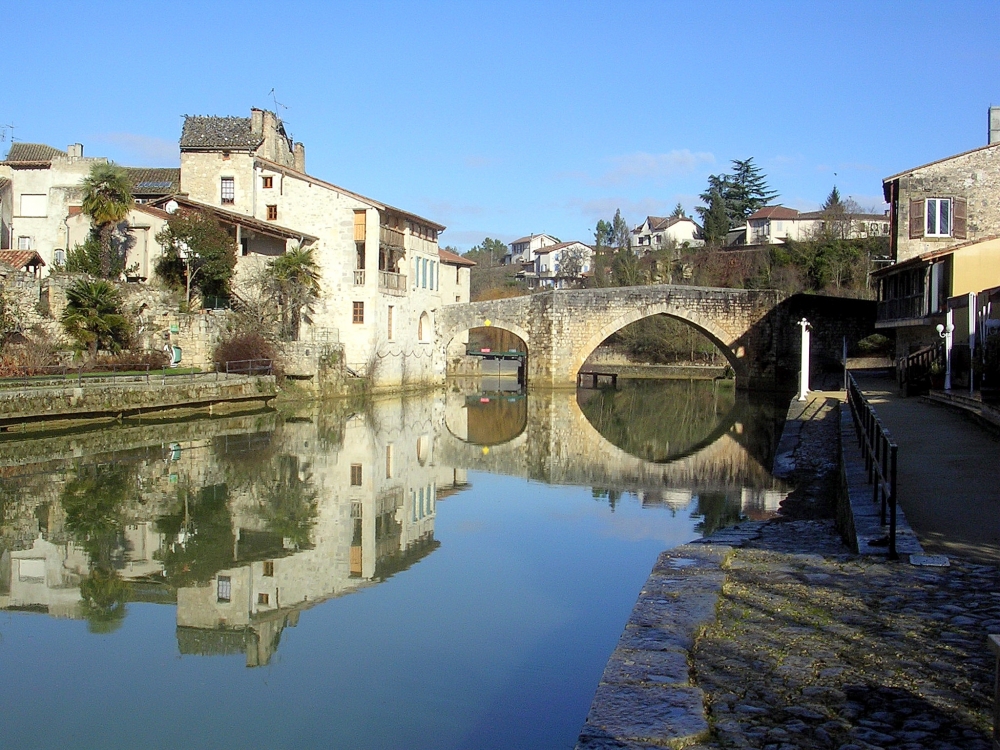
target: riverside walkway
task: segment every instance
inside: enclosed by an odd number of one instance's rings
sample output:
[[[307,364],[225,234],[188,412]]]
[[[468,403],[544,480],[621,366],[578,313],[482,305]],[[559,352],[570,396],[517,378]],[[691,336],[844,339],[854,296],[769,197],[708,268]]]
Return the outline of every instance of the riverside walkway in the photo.
[[[958,409],[919,398],[901,398],[893,378],[866,375],[857,380],[899,447],[898,480],[900,503],[910,524],[927,553],[955,556],[986,564],[1000,565],[1000,437]]]
[[[1000,632],[1000,568],[955,554],[947,567],[926,567],[851,553],[835,530],[832,475],[837,467],[839,393],[814,393],[802,407],[792,406],[776,470],[796,487],[778,520],[742,523],[661,554],[603,677],[577,747],[583,749],[673,747],[708,750],[736,748],[866,750],[990,750],[994,673],[986,635]],[[948,421],[948,411],[914,400],[914,422],[923,411]],[[892,381],[875,381],[871,388],[885,387],[885,403],[891,402]],[[988,555],[988,544],[963,544],[962,549]],[[959,415],[956,430],[979,430]],[[994,443],[980,445],[999,464]],[[938,465],[947,452],[930,450]],[[901,464],[900,479],[909,469]]]

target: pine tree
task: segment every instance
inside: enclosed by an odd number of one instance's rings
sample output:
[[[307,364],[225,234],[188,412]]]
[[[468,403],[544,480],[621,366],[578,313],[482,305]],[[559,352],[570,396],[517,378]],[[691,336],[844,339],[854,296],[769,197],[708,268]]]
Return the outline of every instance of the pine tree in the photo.
[[[730,219],[727,212],[725,199],[718,189],[713,189],[709,195],[708,200],[708,207],[704,209],[698,208],[703,220],[703,230],[706,244],[710,247],[718,247],[724,245],[730,226]]]
[[[825,201],[821,209],[825,211],[836,210],[843,210],[843,205],[838,188],[834,185],[831,192]]]
[[[669,217],[678,218],[687,218],[686,213],[684,208],[680,202],[678,202],[671,213]]]

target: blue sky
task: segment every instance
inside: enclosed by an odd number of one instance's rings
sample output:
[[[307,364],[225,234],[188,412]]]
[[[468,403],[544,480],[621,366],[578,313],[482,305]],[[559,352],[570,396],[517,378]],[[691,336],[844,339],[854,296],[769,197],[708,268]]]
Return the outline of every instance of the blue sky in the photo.
[[[8,63],[0,106],[0,125],[14,124],[14,138],[63,148],[73,141],[125,165],[177,166],[177,145],[183,114],[248,115],[251,106],[277,108],[295,139],[305,143],[309,173],[449,226],[440,241],[466,250],[487,235],[507,240],[535,231],[589,242],[596,222],[620,208],[631,225],[681,203],[691,212],[709,174],[728,170],[730,159],[754,157],[786,206],[815,209],[834,185],[866,206],[881,206],[881,178],[895,172],[985,144],[988,105],[1000,103],[1000,5],[996,2],[852,2],[410,2],[22,2],[2,1]]]

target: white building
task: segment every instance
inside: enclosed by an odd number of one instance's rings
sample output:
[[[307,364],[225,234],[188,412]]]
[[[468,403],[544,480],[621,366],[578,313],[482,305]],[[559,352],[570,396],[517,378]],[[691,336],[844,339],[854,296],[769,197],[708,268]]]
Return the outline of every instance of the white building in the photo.
[[[503,264],[533,263],[535,259],[535,253],[541,248],[558,244],[559,240],[552,236],[545,234],[532,234],[512,241],[509,245],[511,251],[503,258]]]
[[[676,247],[687,243],[691,246],[701,245],[701,227],[692,219],[685,216],[677,216],[663,217],[647,216],[643,223],[632,230],[632,247],[641,252],[651,249],[656,249],[670,245]]]
[[[789,241],[810,241],[825,232],[847,239],[856,239],[870,237],[889,236],[890,221],[887,214],[847,213],[837,214],[826,211],[804,212],[778,205],[764,207],[749,216],[746,223],[746,245],[777,244]]]
[[[571,241],[544,246],[535,251],[534,266],[529,270],[523,271],[519,276],[525,278],[531,288],[565,288],[577,285],[584,275],[590,272],[592,267],[593,248],[579,241]]]

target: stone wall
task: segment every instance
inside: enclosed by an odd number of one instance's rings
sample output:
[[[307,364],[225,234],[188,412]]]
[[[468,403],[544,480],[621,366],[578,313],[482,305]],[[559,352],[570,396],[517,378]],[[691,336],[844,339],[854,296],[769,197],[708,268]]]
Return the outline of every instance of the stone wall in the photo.
[[[995,197],[1000,194],[1000,144],[994,144],[911,170],[898,178],[899,189],[895,230],[895,259],[899,262],[930,251],[940,250],[959,243],[1000,234],[1000,208]],[[964,198],[967,202],[967,238],[941,237],[924,237],[909,239],[910,200],[928,198]]]

